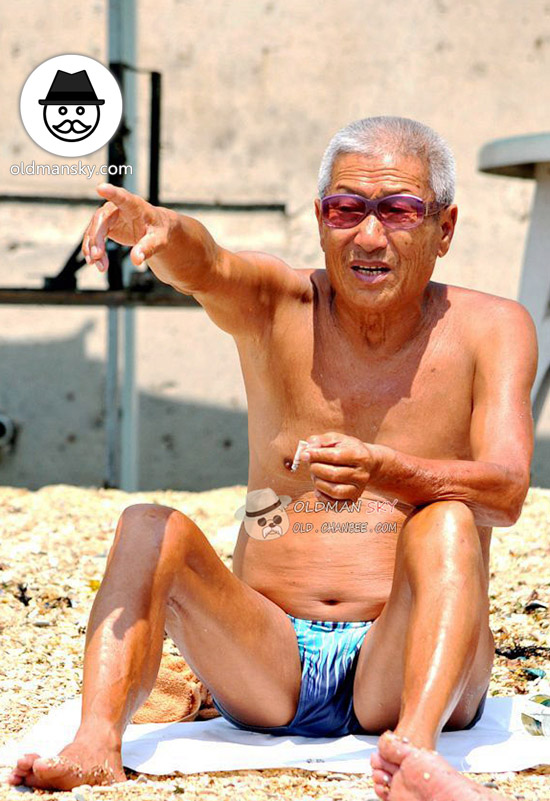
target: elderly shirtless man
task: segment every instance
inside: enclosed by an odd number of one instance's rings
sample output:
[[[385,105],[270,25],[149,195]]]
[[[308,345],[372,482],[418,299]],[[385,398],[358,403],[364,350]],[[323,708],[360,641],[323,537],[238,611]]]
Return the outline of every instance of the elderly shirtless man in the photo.
[[[219,711],[239,727],[277,734],[333,735],[393,732],[423,754],[435,749],[439,732],[472,727],[481,715],[495,652],[488,620],[489,549],[492,526],[510,526],[518,519],[528,487],[533,441],[530,392],[536,369],[536,336],[529,314],[515,301],[431,281],[436,259],[448,253],[456,223],[453,159],[446,144],[428,127],[403,118],[370,118],[350,124],[333,138],[323,159],[315,208],[326,269],[295,270],[278,258],[258,252],[231,253],[218,245],[199,221],[150,204],[122,189],[103,184],[97,191],[108,202],[95,213],[82,246],[88,262],[107,270],[106,237],[130,247],[134,265],[147,262],[160,280],[197,299],[215,324],[235,337],[248,397],[250,460],[247,498],[275,497],[272,512],[287,495],[288,530],[276,538],[251,537],[241,526],[231,571],[225,567],[198,526],[180,511],[154,504],[135,504],[123,512],[89,621],[84,668],[82,722],[75,739],[55,762],[31,754],[21,758],[9,781],[64,789],[86,782],[124,780],[120,751],[123,728],[148,695],[157,675],[165,630],[212,693]],[[407,760],[386,733],[373,760],[375,788],[380,798],[432,799],[435,784],[425,781],[408,790]],[[461,800],[474,790],[467,779],[434,768],[439,801],[458,797],[451,781],[461,782]],[[299,439],[309,443],[296,471],[290,470]],[[265,510],[246,502],[249,517]]]

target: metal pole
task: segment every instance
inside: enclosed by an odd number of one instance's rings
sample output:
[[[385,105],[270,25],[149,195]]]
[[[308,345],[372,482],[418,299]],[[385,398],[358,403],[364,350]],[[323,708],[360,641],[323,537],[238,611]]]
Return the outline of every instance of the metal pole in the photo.
[[[118,319],[118,310],[114,308],[107,308],[108,320],[108,356],[105,391],[106,417],[105,427],[107,444],[106,451],[106,476],[103,487],[110,488],[115,488],[119,486],[119,455],[118,386],[118,342],[119,338]]]
[[[149,202],[154,205],[159,205],[159,175],[160,153],[160,133],[161,111],[161,74],[157,72],[151,72],[151,103],[150,136],[149,161],[150,166],[149,173]]]
[[[121,465],[120,488],[130,492],[138,490],[138,470],[139,452],[138,429],[138,403],[136,383],[135,354],[135,310],[127,308],[121,310],[124,335],[124,361],[121,400]],[[136,46],[137,30],[135,0],[109,0],[109,19],[108,23],[109,61],[136,67]],[[125,147],[126,163],[132,166],[132,175],[124,176],[122,184],[130,191],[137,191],[137,137],[136,76],[133,70],[122,68],[122,90],[124,105],[123,122],[126,126]],[[123,264],[123,284],[128,287],[133,267],[128,257]]]

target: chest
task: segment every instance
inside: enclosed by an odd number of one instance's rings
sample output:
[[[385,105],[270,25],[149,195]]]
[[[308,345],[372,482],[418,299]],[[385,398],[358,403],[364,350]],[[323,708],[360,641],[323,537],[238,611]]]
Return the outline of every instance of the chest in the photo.
[[[338,337],[274,337],[264,363],[261,397],[262,418],[272,422],[272,435],[281,443],[329,431],[338,431],[374,443],[378,442],[399,450],[427,458],[468,458],[474,363],[473,354],[461,338],[449,332],[434,331],[423,347],[409,349],[390,358],[373,359],[351,351]],[[249,396],[249,414],[254,415],[254,405]]]

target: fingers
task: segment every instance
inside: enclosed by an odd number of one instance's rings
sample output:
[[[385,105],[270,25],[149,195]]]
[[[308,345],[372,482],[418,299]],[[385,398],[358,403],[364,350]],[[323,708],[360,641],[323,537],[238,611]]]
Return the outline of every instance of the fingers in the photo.
[[[151,258],[165,243],[165,238],[164,231],[153,230],[149,232],[139,240],[130,252],[130,256],[133,263],[137,266],[141,265],[146,260]]]
[[[342,433],[332,432],[326,432],[320,435],[313,435],[307,439],[308,446],[317,447],[330,447],[341,443],[343,438]]]
[[[319,496],[321,500],[326,500],[321,496],[325,495],[327,500],[355,500],[361,496],[361,490],[356,486],[351,484],[337,483],[333,483],[318,479],[314,479],[314,485],[316,493],[322,493]]]
[[[352,483],[353,479],[357,477],[357,470],[354,466],[350,466],[339,464],[335,465],[316,462],[310,465],[310,473],[312,477],[324,480],[331,483]]]
[[[143,204],[143,200],[138,196],[121,187],[114,186],[113,184],[107,183],[101,183],[96,188],[96,192],[103,198],[112,202],[119,208],[126,208],[134,206],[138,207]]]
[[[308,446],[302,453],[302,460],[311,463],[323,463],[329,465],[336,465],[354,467],[358,462],[357,457],[350,448],[340,447],[312,447]]]
[[[159,210],[140,197],[120,187],[105,183],[96,188],[97,193],[107,201],[94,215],[85,233],[83,240],[82,251],[87,262],[97,267],[102,273],[108,269],[108,259],[106,249],[107,236],[120,244],[132,246],[131,259],[137,267],[154,254],[166,239],[166,226],[159,225]]]
[[[111,228],[117,221],[119,214],[119,209],[114,203],[108,202],[101,207],[94,215],[83,237],[82,251],[87,262],[97,267],[102,272],[106,271],[108,267],[108,260],[106,252],[106,238]]]
[[[351,437],[335,432],[327,432],[323,434],[312,436],[307,439],[308,446],[303,452],[303,460],[307,462],[321,462],[330,464],[357,465],[365,449],[364,443],[355,437]]]

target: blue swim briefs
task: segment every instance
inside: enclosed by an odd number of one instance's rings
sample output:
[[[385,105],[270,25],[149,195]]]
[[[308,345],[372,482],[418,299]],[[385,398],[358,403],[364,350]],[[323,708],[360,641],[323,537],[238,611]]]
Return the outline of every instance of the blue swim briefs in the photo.
[[[297,735],[313,737],[335,737],[350,734],[366,734],[355,715],[353,707],[353,686],[359,652],[365,636],[374,621],[333,622],[329,621],[311,621],[287,615],[293,624],[296,633],[302,667],[301,689],[295,716],[288,725],[273,727],[263,727],[246,724],[237,720],[213,698],[214,704],[223,717],[240,729],[282,736]],[[486,698],[485,692],[473,719],[465,729],[471,729],[482,716]]]
[[[335,737],[353,733],[364,733],[354,713],[353,706],[353,685],[358,656],[363,640],[373,621],[334,622],[330,621],[310,621],[289,616],[296,633],[302,667],[301,691],[295,716],[288,725],[275,727],[263,727],[244,724],[234,718],[213,698],[214,704],[222,716],[241,729],[277,735],[291,735]]]

